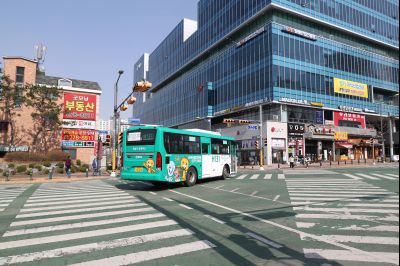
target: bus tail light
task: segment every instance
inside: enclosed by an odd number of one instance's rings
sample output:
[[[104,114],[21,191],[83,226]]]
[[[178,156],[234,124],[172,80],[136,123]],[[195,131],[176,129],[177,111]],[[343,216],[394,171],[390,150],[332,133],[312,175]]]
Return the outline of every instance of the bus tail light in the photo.
[[[156,167],[158,170],[162,170],[162,157],[160,152],[157,152],[156,159]]]

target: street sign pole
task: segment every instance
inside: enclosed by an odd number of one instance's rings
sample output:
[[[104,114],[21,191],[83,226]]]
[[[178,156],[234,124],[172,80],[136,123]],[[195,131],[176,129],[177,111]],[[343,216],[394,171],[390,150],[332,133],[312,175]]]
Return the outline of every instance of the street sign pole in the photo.
[[[260,118],[260,170],[264,170],[263,164],[264,166],[263,149],[263,127],[262,110],[262,105],[259,106]]]

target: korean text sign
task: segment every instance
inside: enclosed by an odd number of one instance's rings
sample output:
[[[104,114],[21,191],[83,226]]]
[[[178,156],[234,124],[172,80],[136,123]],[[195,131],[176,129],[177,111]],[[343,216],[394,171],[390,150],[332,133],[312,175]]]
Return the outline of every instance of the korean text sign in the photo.
[[[64,108],[63,119],[89,120],[96,120],[96,95],[91,94],[73,93],[64,93]]]
[[[357,122],[362,126],[360,127],[366,129],[365,117],[364,115],[351,113],[339,112],[333,112],[334,114],[334,125],[336,126],[340,126],[340,122],[338,121],[346,121]]]
[[[368,98],[368,88],[367,84],[360,83],[341,79],[335,78],[334,79],[334,92],[336,93],[348,95],[361,97],[366,98]]]
[[[95,139],[95,130],[90,130],[70,129],[62,129],[62,140],[77,141],[94,141]]]

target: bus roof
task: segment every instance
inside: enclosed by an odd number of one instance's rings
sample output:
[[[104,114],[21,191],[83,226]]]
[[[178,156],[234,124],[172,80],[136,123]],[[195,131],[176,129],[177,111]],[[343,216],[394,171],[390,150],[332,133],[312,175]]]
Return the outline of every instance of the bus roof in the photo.
[[[198,129],[177,129],[159,126],[153,125],[137,125],[139,126],[134,126],[127,129],[127,130],[148,129],[156,129],[160,131],[165,132],[173,133],[190,135],[204,137],[211,137],[221,139],[225,139],[235,141],[235,138],[227,136],[223,136],[218,132],[204,130]]]

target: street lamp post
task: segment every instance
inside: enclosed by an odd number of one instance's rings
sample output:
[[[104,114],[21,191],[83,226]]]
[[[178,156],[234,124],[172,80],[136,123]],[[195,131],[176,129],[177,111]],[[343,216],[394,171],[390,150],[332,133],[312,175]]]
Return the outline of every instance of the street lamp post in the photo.
[[[119,70],[118,73],[118,77],[114,87],[114,103],[113,122],[114,126],[112,142],[113,142],[112,151],[112,171],[110,176],[112,177],[116,177],[116,143],[117,125],[117,121],[118,109],[117,105],[118,95],[118,83],[121,76],[124,72],[123,70]]]

